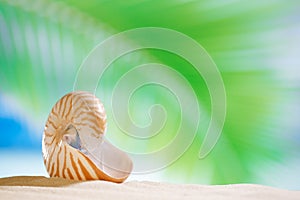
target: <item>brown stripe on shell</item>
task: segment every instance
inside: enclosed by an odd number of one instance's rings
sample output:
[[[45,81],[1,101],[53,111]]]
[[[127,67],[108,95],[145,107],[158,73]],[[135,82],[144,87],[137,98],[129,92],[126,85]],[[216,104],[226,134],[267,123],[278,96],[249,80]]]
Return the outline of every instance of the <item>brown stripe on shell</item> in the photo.
[[[64,154],[66,155],[63,156],[64,162],[63,160],[64,164],[63,162],[63,169],[62,167],[63,172],[62,175],[63,173],[63,178],[66,178],[65,174],[66,172],[65,168],[66,170],[66,161],[67,155],[66,157],[67,150],[66,149],[66,145],[62,145],[64,146]]]
[[[70,178],[73,179],[74,179],[74,178],[69,168],[67,168],[67,172]]]
[[[83,173],[83,174],[85,178],[85,180],[92,180],[93,178],[90,174],[86,168],[82,163],[79,158],[78,160],[78,164]]]
[[[56,168],[54,169],[56,169],[55,173],[53,172],[54,173],[54,177],[59,177],[59,170],[60,166],[61,162],[60,164],[60,159],[59,159],[61,154],[62,148],[59,148],[59,151],[58,151],[56,159],[57,159],[56,162]]]
[[[81,176],[80,175],[79,170],[74,160],[73,155],[71,152],[70,155],[71,164],[75,172],[77,177],[78,177],[78,180],[82,180]]]

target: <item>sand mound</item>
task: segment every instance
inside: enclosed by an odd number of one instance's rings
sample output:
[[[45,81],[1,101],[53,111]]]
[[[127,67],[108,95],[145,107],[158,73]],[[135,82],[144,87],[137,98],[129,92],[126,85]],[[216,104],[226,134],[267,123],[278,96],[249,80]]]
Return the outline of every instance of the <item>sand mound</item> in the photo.
[[[59,178],[34,177],[30,176],[19,176],[19,177],[0,178],[0,199],[7,199],[11,200],[20,199],[45,200],[50,199],[72,200],[95,199],[109,200],[126,199],[134,200],[161,199],[176,199],[180,200],[187,199],[226,199],[233,199],[240,200],[244,199],[267,200],[282,199],[286,200],[295,199],[300,200],[300,191],[289,191],[258,185],[247,184],[225,185],[218,185],[214,186],[174,184],[155,182],[144,182],[134,181],[118,184],[102,181],[89,181],[85,182],[71,181]]]

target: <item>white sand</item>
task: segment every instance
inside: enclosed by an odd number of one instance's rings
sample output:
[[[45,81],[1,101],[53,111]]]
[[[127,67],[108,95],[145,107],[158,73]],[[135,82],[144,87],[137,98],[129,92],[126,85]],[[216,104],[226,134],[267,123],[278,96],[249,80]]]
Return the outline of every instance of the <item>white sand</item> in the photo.
[[[300,191],[292,191],[284,190],[258,185],[244,184],[211,186],[197,185],[188,185],[172,184],[156,182],[140,182],[134,181],[118,184],[102,181],[76,182],[58,178],[34,177],[19,176],[19,177],[0,178],[0,199],[6,200],[24,199],[41,200],[54,199],[71,200],[96,199],[111,200],[128,199],[132,200],[163,199],[219,199],[234,199],[238,200],[247,199],[253,199],[257,200],[261,199],[268,200],[280,199],[289,200],[291,199],[300,200]]]

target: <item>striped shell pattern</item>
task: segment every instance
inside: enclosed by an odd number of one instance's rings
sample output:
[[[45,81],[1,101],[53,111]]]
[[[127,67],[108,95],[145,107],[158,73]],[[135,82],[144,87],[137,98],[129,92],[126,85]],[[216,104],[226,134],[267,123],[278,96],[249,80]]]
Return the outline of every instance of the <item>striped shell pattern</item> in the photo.
[[[42,143],[42,150],[45,165],[50,177],[60,177],[75,180],[105,180],[119,183],[124,181],[129,175],[132,169],[132,161],[126,154],[111,144],[105,139],[104,134],[106,130],[106,114],[103,105],[97,97],[90,93],[82,91],[75,91],[64,96],[55,104],[50,113],[45,126]]]

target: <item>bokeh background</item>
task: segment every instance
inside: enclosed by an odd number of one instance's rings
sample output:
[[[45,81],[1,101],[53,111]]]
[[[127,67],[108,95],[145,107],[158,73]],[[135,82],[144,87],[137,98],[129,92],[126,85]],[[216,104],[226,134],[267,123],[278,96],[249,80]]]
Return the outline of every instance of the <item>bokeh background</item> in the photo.
[[[117,61],[107,73],[103,91],[109,91],[119,77],[136,65],[153,61],[165,64],[177,70],[190,82],[196,92],[199,103],[207,112],[202,121],[195,139],[190,147],[179,160],[161,171],[149,174],[131,176],[130,180],[151,180],[181,183],[216,184],[255,183],[290,189],[300,189],[300,52],[300,2],[296,0],[244,1],[223,0],[199,1],[107,1],[103,0],[75,1],[68,0],[54,1],[47,0],[35,1],[0,1],[0,177],[19,175],[47,175],[43,165],[41,153],[41,139],[45,122],[52,107],[59,98],[72,90],[77,71],[83,60],[96,45],[110,36],[129,29],[148,26],[170,28],[188,35],[204,47],[216,64],[224,81],[227,97],[227,116],[221,137],[212,152],[205,159],[197,159],[209,117],[210,109],[210,97],[203,79],[194,76],[188,63],[181,58],[167,52],[149,49],[127,55]],[[170,99],[166,99],[162,92],[150,87],[143,92],[136,93],[137,99],[148,99],[151,104],[160,103],[168,106]],[[177,126],[176,116],[177,110],[170,105],[167,110],[172,120],[168,126],[171,133],[172,126]],[[158,146],[145,142],[142,147],[138,145],[130,148],[154,148]],[[160,137],[158,144],[170,140],[171,135]],[[146,123],[147,119],[136,117],[137,123]],[[116,136],[113,142],[126,144],[126,140],[119,141]],[[135,106],[131,105],[130,109],[134,113]]]

